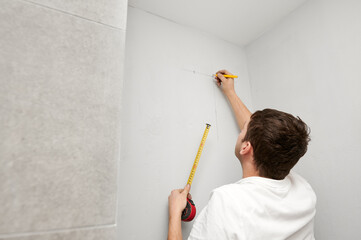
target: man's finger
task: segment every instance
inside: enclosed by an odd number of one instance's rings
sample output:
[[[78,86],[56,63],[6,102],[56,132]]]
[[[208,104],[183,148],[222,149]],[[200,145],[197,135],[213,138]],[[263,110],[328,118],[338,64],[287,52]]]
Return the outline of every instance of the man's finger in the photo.
[[[171,193],[171,195],[176,195],[182,193],[184,189],[174,189]]]
[[[192,197],[190,193],[188,193],[187,197],[189,198],[187,199],[192,199]]]
[[[218,79],[219,78],[221,82],[226,80],[226,78],[222,75],[224,74],[218,73],[217,74]]]
[[[216,73],[219,74],[217,73],[222,73],[224,75],[232,75],[228,70],[224,69],[220,70]]]
[[[183,194],[187,196],[189,192],[191,187],[190,184],[187,184],[184,189],[182,193]]]

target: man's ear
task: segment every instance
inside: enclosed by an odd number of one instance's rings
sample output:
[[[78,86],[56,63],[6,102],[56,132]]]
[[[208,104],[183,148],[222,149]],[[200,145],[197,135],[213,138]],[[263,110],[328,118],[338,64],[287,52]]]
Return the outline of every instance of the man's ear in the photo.
[[[250,142],[248,141],[246,141],[242,143],[240,153],[241,155],[245,155],[252,152],[253,148]]]

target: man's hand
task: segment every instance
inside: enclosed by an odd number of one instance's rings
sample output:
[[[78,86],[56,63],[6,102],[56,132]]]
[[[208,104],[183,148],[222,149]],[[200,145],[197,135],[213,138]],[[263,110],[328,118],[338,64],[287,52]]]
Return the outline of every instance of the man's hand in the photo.
[[[169,207],[169,218],[174,217],[178,218],[178,216],[180,220],[182,212],[185,208],[187,203],[187,196],[190,200],[191,199],[191,195],[189,193],[190,189],[190,185],[188,184],[187,184],[184,189],[176,189],[172,191],[168,199]]]
[[[187,196],[190,200],[191,199],[191,195],[189,193],[190,189],[190,185],[188,184],[187,184],[184,189],[177,189],[172,191],[168,199],[169,205],[169,217],[168,236],[168,240],[182,240],[181,222],[181,218],[182,212],[185,208],[187,203]]]
[[[234,92],[234,79],[232,78],[227,78],[222,75],[234,75],[227,70],[219,70],[216,74],[217,85],[221,88],[224,93],[224,94],[228,95],[230,93]]]
[[[216,74],[217,85],[220,87],[228,99],[231,105],[237,120],[238,125],[240,130],[242,130],[246,122],[250,118],[252,114],[237,95],[234,88],[234,79],[232,78],[227,78],[222,75],[234,75],[229,72],[230,71],[224,70],[219,70]]]

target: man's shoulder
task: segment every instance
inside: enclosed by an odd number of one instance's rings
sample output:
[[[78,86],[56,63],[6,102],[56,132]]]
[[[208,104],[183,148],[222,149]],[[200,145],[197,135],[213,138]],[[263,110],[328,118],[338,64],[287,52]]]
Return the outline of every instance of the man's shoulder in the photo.
[[[219,199],[226,204],[235,202],[245,204],[253,204],[255,199],[263,199],[268,196],[273,198],[276,194],[283,198],[287,194],[293,194],[294,190],[301,192],[311,197],[314,202],[316,202],[316,195],[310,184],[300,175],[293,171],[285,178],[288,178],[283,181],[278,181],[262,178],[248,178],[242,179],[235,183],[227,184],[214,189],[211,193],[210,197],[215,199]]]
[[[235,183],[233,183],[229,184],[223,185],[212,190],[211,194],[224,195],[232,195],[236,192],[243,191],[244,189],[244,187],[239,184]]]
[[[315,192],[310,184],[307,180],[297,173],[293,171],[291,171],[289,175],[286,177],[289,177],[290,178],[292,182],[294,187],[301,188],[305,190],[303,191],[307,191],[312,198],[315,203],[317,200],[317,198]]]
[[[242,205],[242,202],[248,202],[252,196],[252,191],[251,186],[243,184],[235,183],[230,183],[232,184],[227,184],[214,189],[211,193],[210,195],[210,199],[216,200],[228,205],[228,204],[232,204],[237,203]]]

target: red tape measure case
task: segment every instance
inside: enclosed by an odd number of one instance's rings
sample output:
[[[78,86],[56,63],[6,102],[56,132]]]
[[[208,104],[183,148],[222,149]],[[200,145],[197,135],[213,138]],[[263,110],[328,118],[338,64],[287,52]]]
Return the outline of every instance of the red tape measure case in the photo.
[[[183,210],[181,220],[182,218],[182,221],[188,222],[193,220],[196,214],[196,208],[194,202],[190,199],[187,198],[187,204],[185,209]]]

